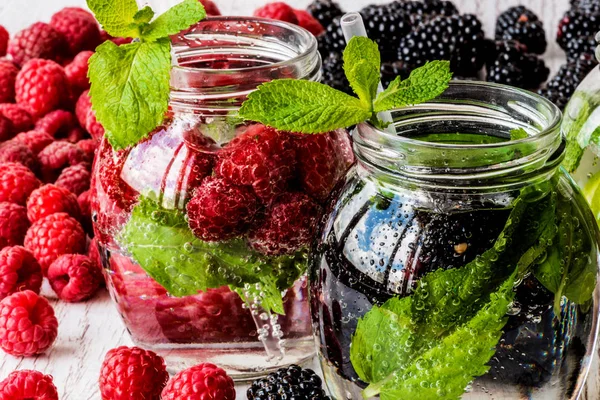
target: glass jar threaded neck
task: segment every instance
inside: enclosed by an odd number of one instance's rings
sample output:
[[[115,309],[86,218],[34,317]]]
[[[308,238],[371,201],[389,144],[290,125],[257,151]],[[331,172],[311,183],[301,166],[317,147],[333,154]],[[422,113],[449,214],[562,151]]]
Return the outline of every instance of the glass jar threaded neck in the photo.
[[[392,113],[396,135],[381,130],[368,123],[359,124],[354,135],[355,149],[359,163],[369,171],[423,187],[447,188],[498,189],[521,185],[554,173],[563,158],[564,148],[560,128],[561,114],[559,109],[548,101],[533,93],[507,86],[480,82],[452,82],[446,92],[434,101],[396,110]],[[511,132],[521,128],[527,133],[527,137],[511,141]]]

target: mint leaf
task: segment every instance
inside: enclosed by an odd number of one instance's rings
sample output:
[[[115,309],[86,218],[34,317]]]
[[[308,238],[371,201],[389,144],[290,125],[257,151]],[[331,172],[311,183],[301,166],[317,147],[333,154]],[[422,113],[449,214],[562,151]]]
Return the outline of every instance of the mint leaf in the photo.
[[[287,256],[267,258],[251,251],[243,240],[239,239],[221,243],[208,243],[197,239],[189,229],[184,213],[178,210],[169,210],[161,207],[149,197],[141,196],[139,203],[134,207],[130,219],[120,232],[117,240],[138,264],[154,279],[172,294],[176,296],[194,295],[198,292],[227,285],[236,291],[243,290],[246,284],[250,285],[250,291],[257,290],[255,284],[261,284],[261,291],[252,293],[262,299],[262,307],[269,311],[283,313],[281,290],[287,289],[304,271],[305,262],[301,256]]]
[[[390,84],[386,90],[378,95],[374,103],[374,112],[381,112],[409,105],[419,104],[434,99],[443,93],[447,88],[452,76],[450,69],[450,63],[447,61],[433,61],[427,63],[423,66],[412,71],[410,75],[405,81],[398,77]]]
[[[146,6],[135,14],[133,18],[136,23],[141,24],[146,24],[150,22],[154,16],[155,14],[153,10],[148,6]]]
[[[317,82],[287,79],[273,81],[260,85],[257,90],[249,94],[248,98],[243,104],[239,112],[240,116],[245,119],[259,122],[281,130],[306,133],[321,133],[353,125],[369,119],[372,113],[356,98]]]
[[[121,149],[135,144],[145,137],[162,122],[168,105],[170,70],[170,43],[168,39],[161,39],[154,43],[134,43],[118,46],[109,41],[99,46],[89,62],[89,76],[91,83],[90,96],[98,121],[104,126],[108,140],[114,149]]]
[[[87,0],[87,5],[94,14],[97,20],[110,35],[117,37],[138,37],[139,32],[135,18],[138,11],[138,6],[135,0]]]
[[[581,305],[589,302],[592,298],[596,283],[596,271],[594,265],[589,258],[595,256],[592,244],[589,239],[586,224],[578,210],[572,204],[571,199],[565,197],[559,192],[556,211],[557,230],[552,242],[553,246],[549,248],[544,262],[540,264],[534,272],[537,279],[549,290],[555,294],[555,314],[560,315],[560,303],[562,296],[575,303]]]
[[[588,96],[581,92],[579,92],[572,97],[565,111],[569,117],[565,118],[561,129],[564,133],[566,140],[565,157],[562,164],[566,170],[570,173],[574,172],[579,165],[584,153],[586,146],[590,143],[587,141],[580,142],[580,138],[583,128],[593,111],[593,107]]]
[[[510,132],[510,139],[513,141],[524,139],[530,136],[528,135],[527,131],[523,128],[515,128],[517,129],[512,129]]]
[[[371,109],[376,95],[378,86],[380,79],[380,68],[381,64],[380,55],[377,44],[373,41],[365,37],[355,37],[350,41],[343,54],[345,74],[353,90],[361,100],[366,108]]]
[[[179,33],[179,32],[188,28],[202,19],[206,18],[206,13],[202,3],[197,0],[186,0],[174,6],[158,17],[143,31],[142,38],[147,41],[152,41]]]
[[[257,302],[253,299],[258,299],[262,308],[269,311],[274,312],[281,315],[285,314],[281,289],[279,289],[276,278],[272,276],[263,276],[258,284],[250,285],[251,284],[245,285],[243,289],[241,288],[232,287],[233,290],[243,299],[251,304]]]
[[[466,387],[475,377],[483,375],[489,370],[487,364],[494,354],[496,346],[501,336],[506,320],[505,316],[514,298],[513,286],[515,281],[514,273],[500,288],[497,292],[492,294],[489,301],[469,322],[441,340],[436,345],[412,360],[411,364],[386,382],[380,390],[382,400],[424,400],[457,399],[463,394]],[[371,387],[364,390],[365,398],[372,396]]]

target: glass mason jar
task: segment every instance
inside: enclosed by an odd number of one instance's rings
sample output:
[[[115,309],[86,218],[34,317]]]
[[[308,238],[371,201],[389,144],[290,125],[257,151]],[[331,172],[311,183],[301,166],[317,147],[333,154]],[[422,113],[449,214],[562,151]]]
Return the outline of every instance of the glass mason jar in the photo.
[[[315,38],[303,29],[289,24],[252,18],[223,17],[205,20],[172,40],[176,66],[172,67],[170,108],[163,124],[141,142],[125,150],[114,151],[106,140],[101,144],[94,170],[93,219],[111,294],[135,343],[164,355],[170,368],[176,371],[203,362],[212,362],[225,368],[235,379],[248,379],[284,365],[303,363],[314,356],[306,283],[307,245],[325,197],[353,162],[349,136],[344,130],[322,135],[294,135],[241,121],[236,114],[246,96],[260,84],[278,78],[319,80],[321,65]]]
[[[309,265],[311,313],[325,379],[334,398],[339,400],[378,397],[389,399],[576,399],[582,390],[597,334],[598,293],[595,286],[598,267],[598,230],[584,198],[561,167],[565,148],[559,128],[561,113],[553,104],[530,92],[490,83],[454,82],[437,100],[393,112],[396,136],[364,122],[352,133],[357,163],[349,172],[344,185],[331,197]],[[519,127],[528,132],[526,138],[509,140]]]
[[[567,138],[566,158],[564,165],[576,182],[583,190],[584,194],[590,205],[597,221],[600,223],[600,168],[598,161],[600,153],[600,66],[596,66],[579,85],[565,109],[562,129]],[[596,58],[600,60],[600,56],[597,48]]]

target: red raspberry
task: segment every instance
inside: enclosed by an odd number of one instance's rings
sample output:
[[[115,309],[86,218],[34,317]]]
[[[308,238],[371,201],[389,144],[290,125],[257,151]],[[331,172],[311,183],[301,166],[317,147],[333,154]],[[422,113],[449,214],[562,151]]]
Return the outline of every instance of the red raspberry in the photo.
[[[101,277],[101,285],[105,283],[104,278],[102,262],[96,239],[95,238],[90,241],[88,248],[87,256],[93,263],[97,269],[99,274]]]
[[[219,16],[222,14],[221,13],[216,4],[211,0],[199,0],[200,2],[204,7],[207,15],[210,16]]]
[[[101,42],[100,30],[97,23],[92,15],[84,9],[76,7],[69,7],[63,9],[52,16],[50,23],[52,27],[65,36],[69,48],[70,54],[76,54],[85,50],[94,50]]]
[[[19,72],[19,70],[16,66],[11,63],[6,62],[2,62],[0,65],[0,103],[11,103],[15,101],[15,86],[16,78]],[[0,33],[1,36],[1,30]]]
[[[19,133],[24,132],[28,130],[33,128],[34,124],[31,114],[26,109],[19,105],[10,103],[6,103],[4,104],[0,104],[0,115],[1,115],[7,118],[12,122],[15,132]]]
[[[21,164],[8,162],[10,163],[0,163],[0,202],[10,202],[24,206],[30,194],[42,184],[36,177],[31,170]]]
[[[1,115],[0,116],[0,143],[7,140],[11,139],[14,135],[14,128],[11,121]]]
[[[254,11],[254,16],[259,17],[278,20],[295,24],[298,24],[298,20],[294,12],[294,9],[285,3],[283,2],[273,2],[259,8]]]
[[[26,233],[29,227],[29,222],[24,219],[27,216],[25,207],[16,204],[5,202],[0,202],[0,249],[9,246],[22,245]]]
[[[11,373],[4,381],[0,382],[0,400],[23,400],[27,399],[34,400],[58,400],[58,396],[57,389],[53,383],[52,377],[33,370],[19,370]]]
[[[68,86],[68,81],[63,68],[58,64],[51,60],[37,59],[32,59],[25,64],[17,76],[15,89],[17,102],[27,108],[34,116],[38,118],[59,107],[68,100],[69,93]]]
[[[272,256],[286,254],[292,254],[303,247],[309,244],[313,234],[315,226],[320,216],[320,207],[310,199],[310,197],[302,193],[292,193],[282,196],[281,200],[273,205],[260,225],[248,233],[248,242],[252,248],[266,255]]]
[[[104,129],[101,124],[97,120],[95,114],[91,107],[91,100],[89,96],[89,90],[87,90],[82,93],[77,102],[76,107],[76,115],[79,122],[81,126],[85,127],[88,132],[93,138],[97,140],[101,140],[104,134]]]
[[[224,370],[210,363],[204,363],[182,371],[175,375],[168,383],[162,393],[162,400],[202,400],[206,399],[225,400],[236,400],[236,395],[234,381],[227,374]]]
[[[94,232],[93,228],[91,206],[91,190],[87,190],[82,193],[78,196],[78,201],[81,212],[81,220],[82,226],[85,232],[90,236],[94,236]]]
[[[84,162],[91,162],[86,158],[86,154],[78,147],[72,143],[61,141],[55,141],[42,150],[38,155],[38,158],[41,165],[42,174],[45,181],[52,182],[56,180],[60,173],[65,167],[75,165]]]
[[[76,146],[81,149],[84,153],[87,160],[88,159],[93,160],[94,158],[99,145],[98,141],[94,139],[84,139],[76,143]]]
[[[295,9],[294,13],[297,18],[299,26],[307,30],[315,36],[318,36],[323,33],[325,29],[318,20],[305,10],[299,10]]]
[[[7,30],[2,26],[0,24],[0,56],[5,56],[7,52],[7,50],[9,39],[9,34]]]
[[[122,346],[111,350],[107,353],[101,367],[99,382],[100,390],[102,398],[114,400],[159,400],[161,392],[169,378],[164,360],[154,352],[136,347],[128,347]]]
[[[24,246],[33,253],[44,271],[60,256],[66,254],[81,254],[85,252],[86,242],[86,236],[81,226],[77,220],[71,217],[66,213],[55,213],[37,221],[28,229],[24,242]]]
[[[11,162],[17,162],[27,167],[31,170],[35,172],[39,170],[39,164],[36,157],[26,145],[12,141],[8,141],[0,144],[0,163]]]
[[[354,160],[349,137],[345,131],[335,131],[324,134],[310,135],[297,135],[298,139],[296,143],[299,173],[303,191],[320,201],[326,200],[333,188],[344,175]]]
[[[38,58],[60,61],[65,58],[68,47],[64,35],[56,30],[48,24],[42,22],[38,22],[17,33],[9,42],[7,52],[17,64],[22,65],[30,60]]]
[[[35,156],[40,153],[43,149],[53,142],[54,142],[54,138],[45,131],[35,130],[20,133],[11,140],[23,144],[29,148]]]
[[[27,290],[13,294],[0,301],[0,346],[6,353],[16,356],[31,356],[42,353],[50,347],[56,339],[58,323],[53,309],[46,299],[32,291]]]
[[[189,226],[195,235],[205,241],[221,241],[230,239],[244,233],[249,227],[258,211],[258,202],[251,190],[242,186],[235,186],[222,179],[212,177],[208,177],[203,182],[201,186],[197,188],[192,198],[187,205],[187,211]]]
[[[72,91],[77,95],[90,88],[90,83],[87,76],[88,70],[88,59],[95,53],[91,51],[82,51],[74,58],[72,62],[65,67],[65,72]]]
[[[62,140],[72,143],[76,143],[84,139],[85,138],[89,138],[89,136],[85,130],[78,126],[76,126],[68,132],[67,136],[63,139]],[[93,161],[93,156],[92,159]]]
[[[289,183],[294,173],[295,161],[295,152],[290,134],[281,132],[258,124],[248,127],[242,134],[231,141],[220,153],[215,169],[216,175],[226,179],[237,185],[251,185],[257,195],[263,202],[268,203],[288,189]]]
[[[52,184],[47,184],[33,191],[30,196],[27,202],[27,216],[32,223],[52,214],[63,212],[68,214],[75,219],[79,219],[81,214],[77,200],[77,196],[66,189]]]
[[[121,178],[122,171],[125,163],[129,156],[130,150],[126,150],[114,151],[108,142],[105,139],[100,145],[98,152],[97,165],[97,175],[101,178],[99,183],[102,190],[103,194],[107,195],[111,202],[114,202],[118,208],[126,211],[130,211],[137,200],[138,194],[130,185]]]
[[[56,110],[47,114],[36,122],[35,129],[47,132],[47,133],[56,138],[66,138],[71,130],[76,127],[77,122],[75,116],[71,112],[63,110]]]
[[[69,254],[61,256],[50,265],[47,272],[48,279],[52,288],[61,300],[68,302],[79,302],[88,299],[94,295],[100,286],[101,280],[100,272],[98,268],[89,257],[82,255],[77,255]]]
[[[0,252],[0,300],[12,294],[20,291],[29,290],[39,294],[41,288],[43,277],[42,271],[40,265],[32,254],[24,248],[20,246],[3,248]]]
[[[56,186],[61,187],[76,195],[78,195],[89,189],[90,187],[91,174],[83,164],[79,164],[64,169],[61,173],[59,177],[55,182]]]

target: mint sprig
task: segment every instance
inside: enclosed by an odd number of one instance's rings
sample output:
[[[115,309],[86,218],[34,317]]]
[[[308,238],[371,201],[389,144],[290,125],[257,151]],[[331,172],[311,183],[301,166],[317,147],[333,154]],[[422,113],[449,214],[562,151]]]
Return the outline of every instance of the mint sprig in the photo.
[[[174,296],[194,295],[201,291],[228,285],[233,290],[241,294],[247,291],[251,293],[251,298],[260,298],[262,309],[280,314],[284,313],[281,291],[289,288],[305,271],[305,261],[300,254],[293,256],[266,257],[251,251],[243,240],[237,239],[221,243],[212,243],[204,242],[195,237],[189,228],[184,213],[180,211],[162,208],[151,196],[141,196],[139,203],[134,207],[130,218],[117,237],[117,241],[148,274]]]
[[[134,0],[87,0],[87,4],[105,30],[113,36],[137,38],[133,43],[118,46],[108,41],[99,46],[89,62],[90,94],[92,105],[98,120],[105,129],[108,141],[117,150],[136,144],[163,122],[164,115],[168,108],[171,61],[171,44],[168,36],[178,33],[204,18],[206,14],[202,4],[196,0],[185,0],[167,11],[153,20],[155,14],[150,7],[145,7],[140,10]]]
[[[344,71],[357,98],[316,82],[285,79],[272,81],[261,85],[258,89],[250,94],[240,109],[240,115],[243,119],[259,122],[277,129],[308,134],[325,132],[350,126],[370,119],[379,125],[384,125],[377,119],[377,113],[425,102],[436,98],[446,90],[452,76],[449,61],[434,61],[414,70],[407,79],[396,78],[385,91],[377,94],[377,88],[380,81],[380,54],[376,43],[365,37],[353,37],[344,51]]]

